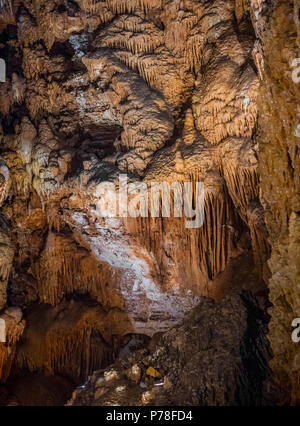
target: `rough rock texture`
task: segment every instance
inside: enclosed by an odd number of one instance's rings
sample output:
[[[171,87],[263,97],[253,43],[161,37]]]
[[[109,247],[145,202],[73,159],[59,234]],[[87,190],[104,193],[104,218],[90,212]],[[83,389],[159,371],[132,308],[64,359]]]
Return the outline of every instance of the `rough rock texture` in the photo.
[[[21,2],[15,15],[16,26],[7,26],[3,34],[3,48],[8,60],[8,79],[0,88],[6,100],[1,106],[3,134],[3,160],[10,173],[8,178],[9,196],[2,210],[12,223],[12,238],[15,249],[10,294],[11,303],[24,307],[35,301],[56,305],[75,292],[86,293],[99,302],[104,309],[121,309],[129,318],[128,332],[151,334],[158,330],[164,331],[177,322],[197,303],[197,296],[211,293],[214,279],[233,258],[246,253],[255,260],[257,273],[262,275],[268,250],[262,221],[256,219],[259,210],[256,147],[252,138],[257,112],[256,103],[258,80],[251,58],[254,39],[250,20],[245,19],[236,27],[235,2],[215,1],[211,3],[185,2],[136,2],[78,2],[76,7],[62,1]],[[114,181],[120,171],[128,173],[129,180],[194,182],[205,181],[205,222],[203,228],[187,230],[183,219],[171,218],[103,219],[99,217],[99,182],[106,180]],[[219,84],[219,69],[222,69],[222,85]]]
[[[15,358],[16,352],[16,347],[17,343],[21,336],[24,330],[25,326],[25,321],[22,317],[22,312],[20,308],[15,307],[11,307],[4,310],[0,315],[0,319],[5,321],[5,342],[0,343],[0,381],[5,382],[11,372],[11,368]]]
[[[297,287],[299,280],[297,183],[299,179],[296,128],[296,97],[287,59],[296,58],[298,12],[292,1],[260,0],[104,0],[0,0],[0,56],[5,57],[7,65],[6,83],[0,83],[0,140],[1,144],[0,183],[0,309],[15,306],[22,309],[27,320],[27,327],[18,346],[13,369],[40,373],[67,374],[75,381],[85,378],[94,369],[106,367],[115,354],[114,340],[131,333],[150,335],[173,328],[205,296],[221,297],[244,289],[265,294],[270,275],[270,296],[273,303],[270,336],[275,356],[272,365],[280,383],[290,383],[283,391],[287,402],[297,403],[297,347],[290,342],[291,317],[297,317]],[[146,209],[149,217],[100,217],[105,208],[101,202],[101,182],[106,181],[118,184],[119,173],[127,174],[129,183],[136,181],[148,185],[152,182],[204,184],[204,224],[196,229],[187,229],[186,218],[150,217],[150,205]],[[279,44],[274,56],[274,40]]]
[[[3,405],[15,406],[19,405],[26,406],[59,406],[64,404],[67,399],[71,396],[75,386],[73,382],[65,377],[59,376],[51,376],[36,374],[32,374],[24,375],[24,373],[20,376],[16,376],[10,377],[5,386],[0,387],[0,404]]]
[[[68,405],[222,405],[253,405],[270,404],[273,388],[268,361],[270,357],[270,348],[265,334],[266,318],[253,298],[245,294],[225,298],[220,304],[209,298],[201,298],[200,304],[186,316],[182,324],[163,334],[158,341],[152,340],[149,345],[149,350],[140,350],[129,356],[118,359],[116,363],[104,371],[94,373],[88,383],[82,388],[75,391]]]
[[[255,22],[255,28],[259,42],[258,46],[262,53],[263,77],[259,100],[260,114],[258,139],[261,182],[261,195],[273,253],[268,263],[272,275],[269,281],[270,297],[273,306],[270,310],[271,319],[269,336],[274,354],[271,365],[286,398],[282,403],[300,404],[300,347],[291,340],[291,325],[294,318],[299,318],[300,308],[300,238],[300,161],[299,116],[300,84],[293,80],[293,71],[298,76],[297,67],[292,66],[293,61],[300,56],[299,2],[295,1],[274,1],[270,10],[266,5],[259,7]]]
[[[54,307],[42,304],[36,307],[32,307],[27,313],[27,327],[22,337],[15,360],[14,371],[26,370],[30,372],[41,371],[49,375],[61,374],[80,381],[84,380],[92,371],[100,366],[108,366],[113,360],[112,334],[121,334],[122,323],[126,324],[126,319],[119,315],[119,323],[115,318],[111,318],[112,312],[107,315],[101,308],[94,303],[73,301],[61,303]],[[118,322],[121,329],[116,329]],[[111,330],[111,325],[116,328]]]

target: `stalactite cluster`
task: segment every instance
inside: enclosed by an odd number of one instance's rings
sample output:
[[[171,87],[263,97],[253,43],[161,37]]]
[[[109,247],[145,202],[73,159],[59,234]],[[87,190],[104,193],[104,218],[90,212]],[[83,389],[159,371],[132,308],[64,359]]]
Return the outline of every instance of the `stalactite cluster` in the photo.
[[[299,343],[294,342],[291,337],[292,323],[295,318],[299,318],[299,273],[300,269],[299,258],[299,201],[299,137],[297,130],[299,123],[299,109],[300,87],[293,75],[295,67],[291,66],[295,57],[299,57],[300,35],[298,1],[274,2],[272,12],[269,14],[264,2],[254,2],[255,6],[252,17],[258,40],[258,52],[261,52],[260,58],[263,76],[258,104],[261,111],[258,136],[261,183],[260,192],[272,251],[268,264],[270,271],[269,287],[272,306],[269,311],[271,316],[269,337],[274,355],[271,364],[277,382],[282,391],[281,404],[299,405],[299,394],[300,373],[299,366]]]
[[[105,323],[105,316],[103,311],[89,302],[85,303],[72,301],[68,305],[65,301],[53,308],[48,305],[40,305],[28,315],[29,328],[25,333],[17,355],[15,359],[15,370],[24,369],[43,372],[50,374],[63,374],[78,380],[86,380],[89,374],[96,369],[109,365],[113,360],[113,353],[110,331]],[[107,341],[102,337],[104,333]]]
[[[22,335],[25,327],[25,322],[22,318],[22,311],[18,308],[7,308],[3,313],[2,311],[0,318],[5,321],[5,342],[0,342],[0,381],[5,382],[9,376],[11,371],[12,366],[14,362],[16,353],[16,346],[18,341]]]

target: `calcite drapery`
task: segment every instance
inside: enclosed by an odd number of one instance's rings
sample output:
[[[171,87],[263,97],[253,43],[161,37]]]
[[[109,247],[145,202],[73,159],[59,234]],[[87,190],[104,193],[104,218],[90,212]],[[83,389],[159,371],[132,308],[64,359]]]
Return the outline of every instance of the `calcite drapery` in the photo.
[[[50,304],[49,315],[76,296],[92,298],[98,305],[99,312],[105,310],[112,329],[121,334],[136,332],[152,335],[156,330],[164,331],[178,322],[197,302],[200,295],[222,294],[220,287],[239,258],[249,266],[254,257],[256,275],[267,281],[271,272],[271,299],[274,303],[270,334],[275,355],[274,369],[280,376],[285,369],[283,360],[297,359],[292,346],[281,356],[277,338],[276,322],[288,305],[292,307],[287,319],[297,315],[298,297],[297,237],[298,233],[297,162],[296,123],[292,116],[296,101],[291,93],[291,109],[275,99],[282,94],[275,87],[279,76],[288,88],[293,82],[283,74],[287,69],[285,52],[280,43],[274,59],[271,53],[273,39],[277,40],[282,18],[294,11],[294,2],[288,0],[283,7],[278,1],[213,0],[209,2],[192,0],[79,0],[75,2],[62,0],[4,1],[0,2],[1,54],[7,59],[7,81],[0,85],[1,103],[1,156],[4,161],[0,176],[2,198],[0,308],[4,307],[8,290],[8,302],[26,309],[39,303]],[[152,182],[205,182],[205,219],[203,228],[187,231],[181,218],[101,219],[97,210],[99,184],[103,181],[116,181],[120,172],[127,173],[131,181]],[[48,369],[52,373],[63,371],[76,375],[66,358],[67,344],[58,345],[60,335],[53,321],[54,329],[40,331],[37,347],[47,340],[50,358],[43,353],[33,354],[29,348],[35,329],[34,321],[29,324],[16,359],[20,368]],[[72,311],[66,308],[66,333],[70,333],[72,349],[78,343],[77,362],[83,344],[92,350],[85,333],[103,335],[103,326],[93,322],[71,327]],[[83,375],[101,362],[102,350],[94,356],[86,355]],[[295,26],[290,26],[291,37],[285,36],[290,50],[296,46]],[[282,279],[292,284],[287,297],[282,295]],[[297,384],[290,378],[293,402],[297,401]],[[259,123],[263,131],[256,132],[258,104],[263,112]],[[271,186],[273,178],[279,187],[287,189],[285,194]],[[105,359],[110,359],[109,346],[104,345]],[[283,135],[288,134],[288,150],[282,141]],[[272,260],[267,264],[271,242],[273,249]],[[260,171],[257,159],[258,144],[260,148]],[[280,329],[286,329],[286,323],[280,319]],[[262,207],[261,199],[266,212],[267,230]],[[277,126],[267,123],[270,115]],[[271,127],[272,143],[266,135]],[[265,81],[259,94],[260,78]],[[119,319],[123,317],[123,326],[118,328]]]

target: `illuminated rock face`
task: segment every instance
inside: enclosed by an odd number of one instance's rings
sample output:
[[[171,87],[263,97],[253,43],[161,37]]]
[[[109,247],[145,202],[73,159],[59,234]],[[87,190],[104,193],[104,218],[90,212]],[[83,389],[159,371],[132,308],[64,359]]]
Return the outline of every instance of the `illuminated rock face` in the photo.
[[[0,84],[1,141],[0,196],[2,207],[0,226],[1,248],[0,286],[0,309],[9,304],[28,310],[28,324],[16,356],[15,368],[68,374],[77,379],[113,360],[113,337],[135,332],[151,336],[174,326],[195,306],[203,295],[218,298],[247,288],[258,294],[265,291],[270,274],[274,277],[279,262],[274,252],[269,263],[270,246],[280,238],[271,217],[278,217],[272,206],[267,214],[268,234],[261,200],[268,200],[268,179],[279,179],[269,149],[279,143],[275,136],[279,120],[267,94],[276,77],[266,71],[271,50],[272,30],[264,30],[268,25],[276,31],[278,23],[269,21],[264,2],[173,0],[79,0],[75,2],[66,0],[0,1],[0,55],[7,59],[7,80]],[[204,224],[197,229],[186,229],[186,218],[146,218],[99,217],[100,186],[103,181],[118,182],[119,173],[127,174],[129,182],[139,181],[149,185],[154,182],[204,183]],[[267,137],[257,129],[258,104],[266,114],[259,123],[266,133],[271,124],[264,121],[273,113],[274,119],[272,144],[260,152],[260,170],[257,158],[259,146],[264,146]],[[70,365],[79,360],[82,347],[87,347],[82,370],[75,369]],[[37,326],[35,317],[39,308],[45,322]],[[97,336],[101,348],[94,351],[91,336]],[[64,311],[62,331],[55,316]],[[78,349],[72,359],[65,356],[72,346]],[[271,284],[271,299],[276,300],[276,284]],[[292,242],[289,256],[296,258]],[[61,341],[63,335],[69,335],[70,341]],[[285,205],[290,209],[288,191]]]
[[[300,208],[300,180],[300,161],[299,152],[300,140],[297,132],[300,114],[299,105],[300,96],[299,71],[299,52],[300,42],[299,3],[295,1],[280,2],[276,1],[271,13],[259,14],[255,23],[256,31],[259,38],[259,44],[264,56],[262,62],[264,68],[259,101],[259,107],[261,111],[259,122],[259,157],[261,181],[261,198],[264,208],[267,227],[269,232],[272,251],[268,264],[271,271],[271,277],[269,281],[270,299],[273,305],[269,312],[271,316],[269,337],[274,354],[271,366],[286,397],[284,403],[299,404],[300,400],[300,357],[299,345],[291,340],[292,320],[299,317],[300,307],[300,261],[299,257],[300,247]]]

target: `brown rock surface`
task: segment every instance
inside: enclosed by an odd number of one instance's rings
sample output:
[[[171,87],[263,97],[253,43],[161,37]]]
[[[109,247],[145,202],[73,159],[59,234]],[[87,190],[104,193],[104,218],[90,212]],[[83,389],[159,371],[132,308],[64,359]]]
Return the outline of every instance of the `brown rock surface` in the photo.
[[[16,352],[16,347],[17,343],[21,336],[24,330],[25,326],[25,320],[22,319],[22,312],[20,308],[16,307],[11,307],[4,310],[0,315],[0,319],[5,321],[5,342],[0,341],[0,381],[5,382],[11,372],[11,368],[15,358]]]
[[[274,397],[271,393],[274,389],[268,364],[271,354],[264,330],[266,319],[254,300],[245,293],[240,296],[227,297],[219,304],[208,298],[202,298],[198,306],[187,315],[182,324],[165,333],[158,346],[153,352],[139,351],[126,358],[120,359],[103,373],[95,372],[90,381],[83,389],[77,389],[68,405],[218,405],[253,405],[270,404]],[[141,381],[136,382],[135,378],[128,376],[128,369],[134,369],[137,364],[142,371]],[[149,366],[163,373],[161,378],[151,378],[145,383]]]
[[[293,60],[299,56],[300,41],[299,8],[298,2],[289,1],[283,2],[276,1],[271,13],[264,13],[265,17],[260,15],[255,26],[263,50],[264,62],[264,70],[259,101],[261,112],[259,123],[260,130],[258,138],[261,181],[261,198],[263,205],[272,248],[272,253],[268,264],[271,271],[271,277],[269,281],[270,297],[273,306],[270,310],[271,319],[269,336],[274,355],[271,365],[276,377],[286,396],[284,403],[300,404],[299,385],[300,381],[299,344],[293,342],[291,338],[292,322],[294,318],[299,318],[300,306],[299,292],[300,288],[300,215],[300,158],[299,154],[300,142],[298,131],[299,123],[300,84],[293,81],[292,73],[295,68],[291,66]]]
[[[10,26],[5,29],[6,44],[15,50],[13,70],[22,83],[17,97],[10,90],[11,74],[1,89],[9,92],[2,110],[5,120],[14,120],[8,132],[8,121],[3,134],[3,156],[10,171],[11,197],[2,209],[12,223],[15,252],[11,299],[22,307],[37,300],[54,305],[73,292],[87,293],[104,307],[126,309],[132,325],[128,331],[150,334],[174,325],[197,301],[197,295],[211,294],[214,280],[233,258],[247,252],[256,262],[257,273],[261,274],[268,250],[263,221],[253,212],[259,211],[256,148],[252,138],[257,113],[256,100],[259,80],[249,62],[254,41],[250,21],[245,20],[235,28],[235,3],[218,1],[210,3],[179,2],[90,2],[80,1],[74,10],[63,2],[36,2],[34,9],[30,2],[22,1],[17,13],[17,33],[11,35]],[[139,179],[145,182],[203,181],[205,186],[205,222],[203,228],[187,230],[182,218],[100,219],[98,210],[99,182],[106,180],[114,181],[121,171],[129,173],[129,181]],[[238,241],[250,231],[253,246],[242,246]],[[222,85],[219,84],[219,70],[222,70]]]
[[[299,47],[299,19],[296,1],[264,0],[200,0],[76,0],[0,0],[0,56],[5,58],[7,66],[6,82],[0,84],[0,206],[0,315],[12,306],[23,309],[27,327],[14,324],[11,333],[12,354],[7,361],[7,348],[1,352],[0,377],[4,382],[10,373],[2,364],[8,362],[21,375],[23,370],[38,374],[67,375],[76,381],[85,380],[92,370],[107,367],[121,347],[117,344],[128,334],[154,335],[165,332],[178,324],[200,301],[201,310],[210,309],[212,302],[201,302],[202,295],[220,299],[247,289],[260,296],[260,304],[266,310],[269,285],[272,304],[269,336],[274,355],[271,365],[284,396],[282,403],[299,403],[298,346],[291,341],[291,320],[299,316],[299,149],[297,105],[299,86],[292,81],[290,62],[297,57]],[[117,184],[120,173],[127,174],[128,181],[148,185],[155,182],[204,184],[204,224],[196,229],[187,229],[185,217],[151,217],[149,204],[146,209],[148,217],[101,217],[101,183],[106,181]],[[230,370],[215,399],[190,396],[188,403],[219,404],[261,404],[264,400],[261,392],[254,402],[248,388],[258,386],[250,377],[238,392],[245,392],[244,399],[221,395],[248,367],[243,364],[237,375]],[[237,345],[245,346],[247,322],[245,318]],[[263,351],[264,343],[257,343],[262,355],[267,377],[269,356]],[[246,316],[244,302],[233,300],[226,309],[234,311],[236,302]],[[239,324],[238,318],[232,315],[228,327]],[[257,327],[258,339],[264,340],[263,331]],[[231,332],[224,325],[223,336]],[[132,370],[128,376],[138,377]]]

